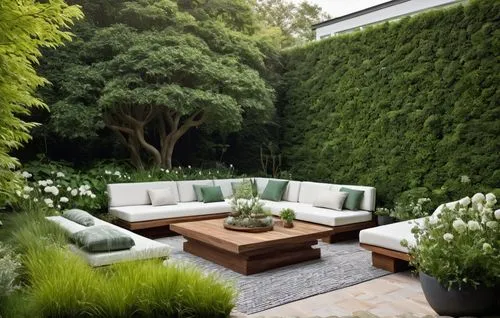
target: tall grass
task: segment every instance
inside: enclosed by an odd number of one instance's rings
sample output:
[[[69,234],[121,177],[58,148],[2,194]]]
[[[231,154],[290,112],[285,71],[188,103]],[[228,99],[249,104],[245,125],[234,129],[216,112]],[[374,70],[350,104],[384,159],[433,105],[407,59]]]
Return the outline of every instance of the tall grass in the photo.
[[[214,276],[206,276],[192,267],[164,266],[160,260],[140,261],[114,265],[100,269],[93,269],[66,249],[52,247],[39,250],[31,250],[26,265],[32,285],[28,293],[28,300],[35,311],[46,317],[66,316],[71,317],[90,315],[102,317],[124,317],[128,316],[151,317],[228,317],[234,305],[234,291],[232,287],[222,283]]]
[[[10,308],[0,308],[0,315],[7,317],[25,316],[40,317],[77,317],[84,316],[117,317],[228,317],[234,305],[235,292],[234,288],[213,275],[206,275],[194,267],[188,266],[163,265],[162,260],[139,261],[117,264],[102,268],[93,268],[67,248],[67,234],[57,225],[45,219],[45,212],[18,213],[10,218],[6,231],[11,234],[9,241],[21,257],[23,268],[22,276],[25,287],[7,300]]]

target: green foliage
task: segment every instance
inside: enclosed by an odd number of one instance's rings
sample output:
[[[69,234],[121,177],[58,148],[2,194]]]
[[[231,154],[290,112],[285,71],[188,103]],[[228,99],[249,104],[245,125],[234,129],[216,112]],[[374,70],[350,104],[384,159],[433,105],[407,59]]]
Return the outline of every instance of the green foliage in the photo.
[[[76,169],[67,163],[53,162],[32,162],[25,164],[23,174],[26,178],[25,184],[17,189],[17,196],[22,199],[11,204],[16,211],[45,211],[45,213],[57,213],[70,208],[78,208],[93,213],[106,213],[108,207],[107,184],[114,183],[166,181],[231,178],[234,174],[234,167],[215,169],[201,169],[189,167],[176,167],[170,170],[161,168],[144,170],[136,170],[128,166],[114,162],[103,162],[84,169]]]
[[[8,154],[13,150],[17,149],[30,139],[29,131],[35,124],[24,121],[22,117],[30,114],[33,108],[45,107],[44,103],[33,94],[36,88],[47,83],[45,79],[37,75],[33,65],[37,63],[41,55],[40,48],[53,48],[62,44],[64,40],[70,40],[70,33],[65,30],[72,24],[74,19],[82,18],[82,14],[77,6],[69,6],[62,0],[56,0],[48,2],[32,2],[9,0],[3,0],[0,4],[0,133],[0,202],[13,194],[13,188],[17,186],[19,179],[11,170],[18,164],[17,159]]]
[[[383,208],[378,208],[375,212],[376,215],[384,216],[389,216],[395,219],[400,221],[409,220],[420,218],[430,215],[432,212],[432,206],[431,199],[427,198],[408,198],[406,199],[401,199],[397,200],[393,209]]]
[[[45,219],[46,213],[34,211],[26,211],[22,213],[10,214],[1,234],[6,235],[15,252],[20,253],[21,269],[17,261],[13,269],[4,267],[5,253],[0,249],[1,280],[13,271],[21,275],[22,286],[6,297],[0,297],[0,315],[7,317],[74,317],[87,315],[103,317],[227,317],[234,306],[234,289],[232,285],[222,282],[218,276],[212,274],[206,275],[190,265],[163,263],[163,260],[138,261],[112,265],[104,268],[92,268],[81,258],[67,249],[68,236],[60,226]]]
[[[416,239],[416,244],[409,246],[410,259],[411,263],[417,270],[425,273],[435,278],[444,286],[448,288],[453,288],[485,286],[491,287],[500,286],[500,210],[493,212],[496,201],[495,196],[490,193],[486,197],[479,193],[472,197],[472,202],[468,196],[451,208],[444,207],[441,213],[425,219],[424,225],[417,225],[412,230]],[[408,246],[408,241],[403,241],[402,246]]]
[[[103,269],[92,269],[80,258],[66,249],[58,248],[47,248],[32,252],[27,255],[26,267],[29,274],[30,286],[27,291],[27,298],[33,311],[45,317],[73,317],[88,314],[101,317],[125,317],[129,316],[148,317],[228,317],[234,305],[234,292],[230,286],[220,282],[215,275],[205,275],[195,268],[188,266],[163,265],[161,260],[134,262],[113,265]]]
[[[286,209],[282,209],[280,212],[280,218],[288,223],[292,223],[296,216],[294,209],[287,208]]]
[[[393,202],[402,191],[424,186],[441,198],[454,197],[463,192],[461,176],[468,176],[470,188],[487,191],[500,185],[500,162],[497,157],[500,146],[500,89],[500,64],[497,57],[500,50],[499,1],[472,1],[466,5],[425,13],[393,23],[376,26],[365,31],[331,38],[297,49],[287,51],[284,58],[285,70],[280,113],[284,115],[282,149],[286,165],[296,178],[348,184],[362,184],[376,186],[379,203]]]
[[[284,48],[299,44],[302,44],[315,38],[315,33],[311,26],[322,21],[330,19],[329,15],[322,11],[320,6],[304,1],[298,3],[287,0],[255,0],[254,3],[259,19],[267,25],[265,26],[278,28],[282,34],[281,46]]]
[[[0,308],[4,306],[4,302],[6,297],[13,292],[18,288],[17,283],[17,279],[21,265],[20,260],[18,255],[13,253],[12,252],[9,246],[4,244],[0,241]]]
[[[78,39],[65,55],[59,54],[48,60],[44,72],[55,79],[54,89],[46,94],[51,96],[55,111],[51,118],[51,126],[60,137],[79,140],[100,130],[103,124],[113,132],[130,153],[132,164],[138,168],[151,165],[171,169],[174,146],[189,130],[200,127],[209,132],[227,133],[240,130],[248,115],[262,122],[272,116],[274,91],[264,78],[268,68],[266,55],[274,49],[265,41],[252,35],[254,24],[251,8],[243,1],[210,1],[190,2],[165,0],[157,1],[137,1],[117,1],[104,9],[115,11],[109,25],[88,24],[79,29]],[[90,5],[90,20],[99,19],[99,13],[93,12],[94,7]]]

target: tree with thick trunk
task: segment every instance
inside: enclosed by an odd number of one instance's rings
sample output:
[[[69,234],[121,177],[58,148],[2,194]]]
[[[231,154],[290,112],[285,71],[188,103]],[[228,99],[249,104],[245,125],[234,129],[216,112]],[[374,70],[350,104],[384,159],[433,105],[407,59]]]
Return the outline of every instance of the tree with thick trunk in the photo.
[[[217,7],[211,7],[211,1],[189,2],[179,1],[180,8],[174,0],[140,0],[120,3],[113,23],[105,27],[93,28],[93,34],[83,41],[79,52],[80,60],[70,65],[65,71],[73,76],[60,85],[66,93],[61,103],[69,105],[82,104],[88,109],[99,108],[104,125],[116,133],[120,142],[129,150],[131,162],[139,169],[147,165],[170,168],[176,143],[191,129],[200,126],[210,130],[229,132],[240,129],[245,113],[250,111],[265,122],[273,112],[274,91],[262,76],[266,71],[265,53],[261,50],[270,50],[263,39],[251,35],[252,28],[245,26],[241,19],[230,17]],[[251,8],[242,1],[227,1],[214,1],[218,6],[225,2],[227,7],[236,6],[241,14],[252,14]]]

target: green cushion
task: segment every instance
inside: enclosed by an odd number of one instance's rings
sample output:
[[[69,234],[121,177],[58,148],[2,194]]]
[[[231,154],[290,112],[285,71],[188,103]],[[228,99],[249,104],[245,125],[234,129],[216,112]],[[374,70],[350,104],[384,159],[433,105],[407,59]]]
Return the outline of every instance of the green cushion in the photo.
[[[197,201],[199,202],[203,202],[203,196],[201,190],[202,187],[208,187],[205,185],[193,185],[193,188],[195,192]]]
[[[286,187],[288,183],[288,181],[278,180],[269,180],[263,193],[262,194],[261,198],[266,200],[277,201],[281,201],[283,195],[286,189]]]
[[[354,210],[359,210],[360,206],[362,200],[364,195],[364,191],[356,190],[348,188],[342,187],[341,187],[339,191],[348,193],[348,195],[345,201],[344,202],[343,208],[345,209]]]
[[[129,249],[136,244],[133,239],[125,233],[122,232],[107,225],[98,225],[77,232],[72,234],[71,238],[74,243],[81,248],[89,252],[105,252]]]
[[[203,197],[203,201],[204,203],[215,202],[219,202],[224,201],[224,197],[220,186],[215,186],[209,187],[211,186],[206,186],[201,188],[202,195]]]
[[[78,209],[71,209],[63,212],[62,216],[72,221],[85,226],[93,226],[94,224],[94,219],[92,215],[85,211]]]

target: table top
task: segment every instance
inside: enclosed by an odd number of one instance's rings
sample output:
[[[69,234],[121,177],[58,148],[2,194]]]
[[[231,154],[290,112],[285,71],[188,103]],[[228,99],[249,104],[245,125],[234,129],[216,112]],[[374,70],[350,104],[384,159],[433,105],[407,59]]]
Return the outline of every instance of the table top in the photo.
[[[333,229],[328,227],[310,223],[298,221],[294,221],[294,228],[284,228],[279,220],[274,226],[272,231],[257,233],[252,233],[229,230],[224,228],[223,223],[224,219],[211,219],[201,221],[178,223],[169,225],[171,230],[188,238],[235,253],[242,253],[285,244],[303,243],[320,239],[328,236],[332,233]]]

